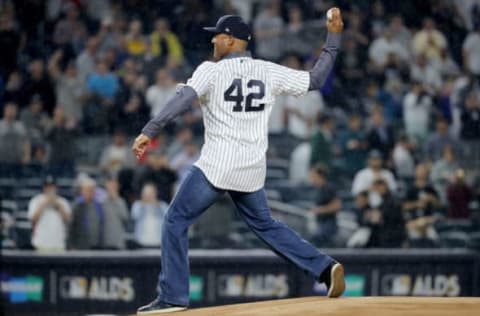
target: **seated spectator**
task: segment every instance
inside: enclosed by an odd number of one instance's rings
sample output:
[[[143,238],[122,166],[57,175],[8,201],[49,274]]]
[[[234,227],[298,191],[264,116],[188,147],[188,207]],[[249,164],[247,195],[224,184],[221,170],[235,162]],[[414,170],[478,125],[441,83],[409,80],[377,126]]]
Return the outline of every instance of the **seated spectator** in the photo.
[[[411,89],[405,96],[403,100],[403,114],[405,131],[409,138],[417,144],[422,143],[427,137],[429,130],[432,113],[433,100],[429,93],[425,89],[422,83],[414,80],[412,83]]]
[[[403,208],[410,246],[415,247],[435,247],[438,237],[433,225],[437,219],[435,214],[440,206],[440,202],[438,194],[428,181],[428,168],[423,164],[419,164],[416,168],[414,184],[407,191],[403,204]]]
[[[464,65],[467,70],[478,78],[480,78],[480,21],[477,21],[474,30],[468,34],[463,43],[462,48],[463,55],[464,61]]]
[[[10,102],[4,106],[3,113],[3,117],[0,121],[0,148],[2,153],[0,156],[0,164],[27,164],[30,160],[30,153],[31,149],[26,128],[23,123],[17,120],[17,110],[18,112],[17,104]]]
[[[125,229],[128,223],[129,215],[127,205],[124,199],[119,196],[119,183],[115,177],[106,178],[105,184],[105,188],[107,192],[107,196],[102,205],[103,207],[104,215],[105,231],[104,248],[119,249],[125,249]]]
[[[122,130],[116,130],[112,137],[112,143],[104,149],[101,155],[99,163],[100,169],[107,174],[112,175],[116,175],[121,169],[126,168],[133,168],[135,165],[135,159],[131,150],[127,142],[126,136]]]
[[[20,119],[27,128],[29,134],[29,138],[34,142],[39,142],[43,140],[47,127],[50,123],[50,120],[47,114],[43,110],[43,104],[41,99],[39,95],[34,95],[30,101],[29,106],[22,111],[20,115]]]
[[[352,185],[352,194],[355,196],[363,191],[368,191],[372,185],[375,179],[381,177],[387,182],[390,192],[395,193],[397,189],[397,184],[395,179],[392,173],[388,169],[384,169],[382,165],[383,164],[382,155],[379,151],[375,150],[370,151],[368,156],[367,167],[357,172],[354,178]]]
[[[337,222],[336,215],[340,210],[342,206],[341,200],[336,196],[335,191],[327,182],[327,174],[325,168],[319,164],[316,164],[311,170],[309,175],[311,184],[316,190],[316,195],[314,203],[315,205],[310,211],[316,216],[317,226],[317,233],[314,234],[313,239],[315,244],[323,246],[331,245],[332,247],[337,230]]]
[[[63,106],[57,106],[54,111],[53,118],[51,124],[48,128],[46,134],[46,139],[50,146],[49,165],[49,169],[52,174],[59,176],[74,176],[75,170],[75,166],[76,150],[75,141],[78,131],[74,128],[73,121],[69,121],[65,116],[65,112]]]
[[[148,152],[146,165],[137,170],[134,182],[136,188],[141,188],[148,183],[152,183],[156,186],[158,198],[163,201],[170,202],[174,191],[174,185],[177,180],[177,176],[174,170],[172,169],[166,156],[160,149]]]
[[[113,100],[113,99],[119,88],[118,76],[114,73],[110,72],[103,60],[98,60],[96,66],[96,71],[88,77],[86,83],[87,91],[91,94],[95,94],[99,96],[108,100]]]
[[[476,141],[480,140],[480,92],[476,91],[471,91],[466,97],[464,102],[464,106],[461,115],[461,128],[460,135],[463,140],[469,140]]]
[[[351,176],[364,167],[367,154],[365,136],[362,126],[362,116],[356,114],[350,115],[349,120],[348,127],[345,132],[341,136],[341,155],[344,159],[344,165],[343,167],[347,173]]]
[[[164,18],[160,18],[155,21],[155,26],[154,30],[150,36],[151,50],[153,57],[160,57],[165,65],[166,64],[170,67],[175,67],[182,64],[183,60],[183,48],[177,36],[170,30],[170,26],[168,20]]]
[[[311,153],[310,166],[313,166],[321,162],[326,168],[330,167],[333,154],[333,136],[335,125],[333,118],[327,114],[322,114],[319,118],[319,129],[311,138],[311,146],[312,148]]]
[[[104,246],[105,230],[105,214],[102,204],[99,199],[95,198],[96,188],[96,181],[87,177],[80,180],[80,198],[74,203],[73,210],[73,218],[70,226],[69,235],[69,240],[68,244],[70,249],[99,249]]]
[[[44,181],[43,186],[43,192],[33,197],[30,201],[28,207],[28,216],[32,223],[33,230],[32,239],[32,244],[35,249],[42,251],[61,251],[66,250],[67,232],[72,213],[70,206],[66,199],[58,195],[55,180],[52,176],[47,176]]]
[[[157,71],[155,84],[151,86],[147,89],[146,96],[146,100],[147,104],[150,108],[150,117],[157,115],[169,99],[175,95],[176,87],[175,83],[172,76],[167,69],[163,68]]]
[[[398,178],[405,179],[413,179],[415,166],[415,161],[413,155],[411,151],[413,147],[410,143],[408,137],[405,135],[401,135],[398,140],[393,152],[393,162],[396,174]]]
[[[132,212],[131,210],[132,218],[135,223],[134,233],[136,241],[141,245],[145,247],[157,247],[161,245],[161,239],[163,220],[167,210],[168,206],[165,202],[157,198],[157,191],[154,184],[147,184],[142,187],[141,200],[135,201],[132,207]]]
[[[452,148],[456,156],[461,155],[461,146],[456,139],[453,138],[449,133],[449,125],[445,118],[441,117],[438,117],[436,123],[436,131],[429,136],[424,144],[424,150],[426,157],[432,161],[435,161],[441,158],[444,149],[448,146]]]
[[[470,203],[473,199],[474,193],[465,180],[465,171],[462,169],[457,169],[451,179],[451,183],[447,186],[448,213],[448,218],[470,218]]]
[[[374,149],[380,151],[382,155],[384,160],[387,161],[390,157],[390,153],[394,146],[395,142],[394,132],[391,126],[386,123],[384,117],[383,111],[380,107],[376,107],[371,111],[370,124],[366,137],[367,143],[370,150]]]
[[[456,158],[455,154],[453,150],[450,146],[446,146],[443,151],[442,158],[436,161],[433,165],[430,174],[430,180],[432,184],[436,191],[439,195],[443,204],[446,204],[446,189],[448,184],[454,176],[455,171],[459,168],[459,164]]]

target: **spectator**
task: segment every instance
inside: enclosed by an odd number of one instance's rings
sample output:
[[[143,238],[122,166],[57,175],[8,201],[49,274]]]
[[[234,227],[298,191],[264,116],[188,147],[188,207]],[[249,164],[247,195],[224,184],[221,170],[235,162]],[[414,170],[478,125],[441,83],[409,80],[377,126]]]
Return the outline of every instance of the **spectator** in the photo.
[[[86,33],[86,29],[82,22],[79,18],[79,13],[77,7],[73,3],[69,3],[66,8],[66,17],[58,21],[53,32],[53,41],[56,47],[63,50],[64,54],[68,57],[73,56],[74,52],[74,47],[82,46],[82,41],[85,37]]]
[[[375,107],[371,113],[370,122],[370,126],[367,133],[366,138],[369,150],[375,149],[381,152],[384,160],[388,160],[390,158],[390,154],[394,146],[395,139],[394,134],[392,127],[385,122],[383,112],[381,108]]]
[[[477,77],[477,80],[480,80],[480,23],[477,23],[474,31],[469,33],[465,39],[463,43],[462,50],[463,54],[464,66],[466,70]]]
[[[389,26],[390,31],[392,32],[393,38],[396,41],[410,53],[410,51],[412,36],[411,32],[405,25],[403,19],[401,15],[396,15],[391,18],[391,20]]]
[[[352,12],[348,17],[347,15],[348,22],[346,26],[346,30],[344,31],[344,35],[346,39],[353,39],[357,44],[361,50],[367,49],[369,42],[369,38],[365,34],[365,30],[363,26],[364,22],[363,19],[363,15],[359,12],[352,11]]]
[[[54,88],[52,83],[44,71],[44,65],[42,59],[36,59],[29,63],[28,70],[29,72],[27,78],[24,83],[22,89],[22,95],[23,97],[21,106],[27,105],[35,95],[39,95],[42,101],[44,109],[48,114],[53,114],[53,109],[56,103],[56,97],[54,92]]]
[[[142,187],[141,198],[142,199],[135,202],[132,207],[132,218],[135,223],[134,235],[137,242],[144,247],[157,247],[161,245],[161,238],[163,222],[164,217],[167,210],[168,206],[164,201],[158,200],[156,188],[154,184],[146,184]]]
[[[186,144],[193,141],[193,133],[192,131],[189,127],[185,126],[181,126],[177,131],[174,138],[173,143],[169,144],[168,149],[166,153],[168,158],[170,160],[179,153],[180,153]]]
[[[200,155],[199,150],[196,144],[192,141],[185,144],[184,147],[180,153],[176,154],[173,158],[171,163],[171,167],[177,172],[179,182],[181,182],[188,173],[191,167],[198,159]]]
[[[183,48],[177,36],[170,30],[170,26],[168,20],[164,18],[160,18],[155,21],[155,28],[150,37],[151,46],[151,50],[153,57],[161,58],[164,64],[166,64],[169,68],[173,68],[178,66],[182,64],[183,60]]]
[[[284,48],[283,46],[284,51],[302,56],[308,56],[312,50],[312,45],[308,39],[306,35],[308,31],[304,25],[302,9],[297,6],[293,5],[288,9],[288,24],[285,28],[284,39]]]
[[[174,184],[177,180],[177,176],[174,170],[170,166],[166,155],[159,149],[148,152],[147,163],[143,168],[137,170],[134,181],[136,188],[140,188],[148,183],[152,183],[156,186],[158,198],[169,203],[173,195]]]
[[[476,141],[480,140],[480,93],[476,91],[471,91],[466,97],[464,102],[464,106],[461,115],[461,128],[460,135],[463,140]]]
[[[337,221],[336,216],[342,206],[341,200],[336,196],[335,191],[327,182],[327,174],[325,168],[320,164],[316,164],[311,170],[309,175],[310,181],[316,191],[315,202],[314,200],[315,205],[310,211],[315,215],[317,224],[317,231],[313,237],[315,244],[325,246],[330,245],[332,247],[337,230]]]
[[[59,63],[63,55],[62,51],[56,51],[50,59],[48,66],[48,70],[51,78],[55,85],[55,89],[57,98],[57,104],[60,104],[64,108],[66,119],[77,123],[81,122],[83,115],[83,105],[85,90],[85,83],[81,78],[74,62],[69,62],[66,67],[65,71],[63,72]]]
[[[440,74],[437,70],[433,65],[433,64],[428,62],[424,54],[420,54],[416,56],[416,61],[411,65],[410,70],[410,76],[412,80],[421,82],[424,86],[427,92],[434,94],[434,93],[438,93],[442,85],[442,78]],[[437,61],[438,64],[441,61]],[[436,60],[440,59],[440,57],[437,59]]]
[[[99,44],[99,39],[96,37],[90,37],[87,41],[84,50],[77,56],[76,61],[76,68],[79,72],[79,77],[81,82],[86,83],[89,76],[95,72],[95,62],[97,57],[97,53]]]
[[[311,145],[312,149],[311,153],[310,166],[314,166],[318,163],[322,163],[325,167],[329,168],[330,167],[333,154],[333,141],[334,123],[333,119],[330,115],[326,114],[322,114],[319,118],[319,130],[312,136],[311,141]]]
[[[364,66],[366,63],[367,55],[364,49],[362,49],[354,39],[347,36],[343,43],[342,49],[339,53],[336,63],[338,65],[339,75],[345,89],[345,93],[351,93],[354,95],[360,94],[362,87],[357,83],[364,78],[365,74]]]
[[[443,81],[451,77],[457,77],[460,73],[460,69],[459,67],[450,54],[447,49],[443,49],[440,54],[439,59],[433,60],[432,65],[436,70],[438,74],[440,74],[441,78]]]
[[[0,51],[0,77],[8,78],[10,74],[16,70],[17,64],[18,54],[21,44],[21,35],[14,27],[14,22],[9,14],[3,11],[0,15],[0,47],[3,47]]]
[[[35,249],[42,251],[62,251],[66,249],[67,231],[71,216],[71,209],[67,200],[57,194],[57,188],[55,180],[52,176],[47,176],[44,181],[43,186],[43,192],[33,197],[30,201],[28,207],[28,216],[32,223],[33,230],[32,243]]]
[[[157,70],[155,84],[151,86],[147,89],[146,96],[146,100],[147,104],[150,108],[150,117],[153,117],[158,114],[166,103],[166,100],[168,100],[175,95],[176,88],[175,82],[169,71],[165,68]]]
[[[81,197],[74,203],[73,210],[73,217],[70,228],[69,235],[69,248],[74,249],[99,249],[104,247],[105,233],[105,213],[101,202],[95,197],[96,185],[95,179],[85,178],[80,183],[80,187]]]
[[[50,158],[49,160],[50,164],[49,168],[51,173],[58,176],[74,176],[76,151],[75,143],[75,139],[78,133],[78,132],[74,127],[71,121],[66,118],[64,108],[61,106],[56,106],[51,124],[48,128],[46,134],[46,139],[50,146]]]
[[[147,49],[147,41],[143,33],[143,26],[141,21],[137,19],[130,22],[129,30],[125,37],[125,43],[127,51],[130,55],[134,57],[138,57],[145,53]]]
[[[425,165],[420,164],[416,167],[414,184],[408,189],[403,204],[403,208],[409,240],[412,247],[430,247],[435,246],[438,238],[433,225],[436,221],[436,216],[435,214],[440,206],[440,201],[437,193],[433,187],[429,184],[428,177],[428,170]]]
[[[105,182],[105,188],[107,192],[107,198],[103,201],[103,205],[105,229],[105,235],[104,246],[105,248],[120,249],[125,249],[125,229],[127,225],[129,217],[129,214],[126,202],[119,195],[119,183],[115,177],[110,177]]]
[[[442,154],[445,147],[450,146],[454,151],[457,156],[460,154],[461,148],[460,144],[449,134],[449,126],[447,121],[442,117],[438,117],[436,123],[436,131],[429,136],[424,144],[424,150],[426,157],[433,161],[440,159]]]
[[[7,102],[12,102],[18,104],[22,102],[23,98],[22,91],[23,81],[21,74],[17,71],[12,71],[8,77],[8,80],[5,86],[3,92],[3,101],[0,95],[0,101]],[[0,108],[3,108],[3,104],[2,106]]]
[[[446,146],[443,150],[442,154],[442,158],[436,161],[433,165],[430,174],[430,180],[437,193],[438,193],[443,203],[446,204],[446,189],[448,184],[453,177],[455,172],[459,167],[458,161],[456,159],[454,150],[450,146]]]
[[[429,18],[425,18],[423,21],[423,28],[414,35],[412,43],[413,52],[417,55],[424,55],[428,61],[440,58],[441,52],[442,50],[447,48],[447,41],[444,35],[440,31],[436,29],[433,19]]]
[[[400,179],[413,179],[415,167],[415,161],[411,150],[413,147],[409,141],[408,137],[405,135],[401,135],[398,140],[396,145],[393,151],[393,162],[396,174]]]
[[[462,169],[457,169],[454,173],[451,178],[451,182],[447,188],[448,212],[448,218],[461,218],[468,219],[470,216],[470,202],[473,200],[474,194],[472,190],[466,182],[465,179],[465,171]]]
[[[381,37],[379,37],[372,41],[369,48],[368,53],[370,61],[372,64],[375,72],[379,73],[383,72],[387,68],[394,66],[397,68],[402,67],[402,65],[408,61],[409,55],[409,51],[398,42],[394,40],[392,30],[386,29]]]
[[[98,60],[96,67],[96,71],[88,77],[86,85],[89,93],[97,95],[108,100],[113,100],[114,97],[119,88],[119,84],[117,75],[109,71],[104,61]]]
[[[370,9],[370,14],[367,19],[369,26],[369,31],[372,38],[376,38],[380,36],[384,32],[386,28],[386,21],[385,8],[383,2],[379,0],[372,2]]]
[[[288,128],[288,132],[294,136],[302,140],[308,140],[312,135],[316,116],[317,118],[325,107],[323,98],[319,91],[311,91],[301,97],[287,96],[285,102],[285,124]],[[297,58],[297,66],[300,66],[300,62]]]
[[[116,175],[121,169],[128,168],[133,168],[135,165],[135,160],[132,152],[127,142],[126,136],[124,132],[120,130],[116,130],[112,137],[112,144],[105,148],[102,153],[100,158],[99,165],[101,170],[107,174],[112,175]]]
[[[48,116],[43,110],[43,104],[41,99],[39,95],[34,95],[31,100],[28,107],[21,112],[20,119],[24,125],[27,129],[29,137],[32,141],[37,142],[43,140],[47,127],[50,123],[50,120]]]
[[[382,166],[383,161],[382,158],[382,154],[377,150],[373,150],[369,152],[368,159],[368,166],[365,168],[357,172],[354,178],[352,185],[352,194],[355,196],[363,191],[368,191],[372,185],[375,179],[382,178],[386,181],[391,192],[392,192],[394,195],[397,189],[397,184],[395,179],[392,173],[387,169],[383,169]]]
[[[0,146],[2,153],[0,156],[0,164],[20,164],[18,163],[27,164],[30,160],[30,143],[28,137],[27,131],[23,123],[17,120],[17,104],[10,102],[4,106],[3,113],[3,117],[0,121]]]
[[[421,82],[414,80],[412,83],[411,89],[405,96],[403,102],[403,112],[404,124],[407,136],[416,144],[421,144],[426,138],[428,134],[432,112],[433,101],[431,96],[426,90]]]
[[[281,36],[283,32],[284,22],[280,14],[280,1],[269,1],[257,16],[255,17],[253,25],[254,32],[257,43],[256,52],[259,57],[271,60],[277,60],[281,57],[283,53]]]
[[[344,168],[348,175],[352,176],[358,171],[364,167],[366,159],[367,154],[366,147],[365,134],[362,128],[362,118],[359,114],[354,114],[349,117],[348,127],[345,132],[341,135],[341,155],[344,159]]]
[[[131,94],[127,101],[123,104],[119,110],[118,120],[115,125],[116,128],[122,128],[128,136],[135,135],[150,118],[149,111],[144,101],[143,95],[137,92]]]

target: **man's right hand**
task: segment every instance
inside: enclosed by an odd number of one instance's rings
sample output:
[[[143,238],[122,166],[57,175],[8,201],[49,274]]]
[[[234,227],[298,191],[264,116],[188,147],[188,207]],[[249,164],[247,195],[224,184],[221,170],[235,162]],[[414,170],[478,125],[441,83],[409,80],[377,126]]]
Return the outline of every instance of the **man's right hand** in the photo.
[[[327,11],[327,28],[328,32],[333,33],[341,33],[343,30],[343,21],[341,15],[340,9],[336,7],[333,7]],[[329,11],[331,12],[331,19],[328,19]]]
[[[141,158],[145,152],[151,140],[148,136],[142,133],[136,138],[132,147],[132,150],[138,160]]]

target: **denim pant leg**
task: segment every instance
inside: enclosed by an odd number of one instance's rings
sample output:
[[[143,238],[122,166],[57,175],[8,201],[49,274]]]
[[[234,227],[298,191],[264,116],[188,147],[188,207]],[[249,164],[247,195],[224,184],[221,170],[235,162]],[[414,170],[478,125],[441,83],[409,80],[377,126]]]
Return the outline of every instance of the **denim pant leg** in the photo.
[[[300,237],[297,233],[284,224],[272,218],[270,212],[267,202],[265,191],[263,189],[250,193],[236,192],[230,192],[233,201],[238,209],[241,216],[257,236],[261,239],[276,253],[282,257],[317,278],[334,260],[330,257],[320,252],[308,242]]]
[[[201,170],[196,167],[192,167],[189,171],[168,209],[163,222],[162,239],[161,271],[159,275],[158,285],[157,289],[160,299],[171,304],[187,306],[189,302],[189,273],[188,246],[188,227],[211,205],[225,192],[215,188],[208,181]]]

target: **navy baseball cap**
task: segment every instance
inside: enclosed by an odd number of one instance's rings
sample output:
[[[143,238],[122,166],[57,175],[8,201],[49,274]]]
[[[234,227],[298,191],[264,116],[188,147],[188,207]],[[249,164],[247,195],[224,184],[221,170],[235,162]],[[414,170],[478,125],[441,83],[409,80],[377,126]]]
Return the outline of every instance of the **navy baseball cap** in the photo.
[[[250,30],[249,26],[245,23],[241,17],[236,15],[225,15],[220,18],[217,22],[215,27],[204,27],[203,29],[210,32],[217,34],[223,33],[230,35],[234,37],[242,40],[249,41],[251,38]]]

